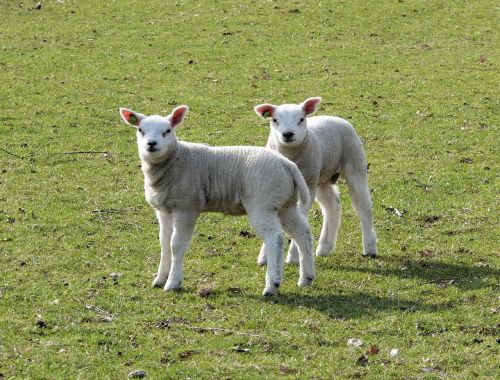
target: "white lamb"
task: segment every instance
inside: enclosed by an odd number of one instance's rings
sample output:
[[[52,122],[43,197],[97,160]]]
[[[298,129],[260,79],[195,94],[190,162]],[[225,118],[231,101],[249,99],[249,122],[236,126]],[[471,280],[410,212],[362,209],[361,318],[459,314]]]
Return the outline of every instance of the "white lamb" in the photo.
[[[352,125],[347,121],[339,117],[325,116],[307,117],[315,112],[322,98],[314,97],[306,100],[299,105],[287,104],[276,106],[269,104],[258,105],[254,109],[259,116],[270,119],[270,133],[266,147],[277,151],[297,164],[304,177],[310,192],[310,202],[303,211],[307,214],[315,197],[320,204],[324,219],[316,254],[318,256],[328,256],[334,250],[341,217],[340,192],[335,184],[340,175],[347,181],[352,203],[361,221],[363,248],[363,256],[377,256],[377,240],[372,221],[372,205],[367,180],[367,168],[362,144]],[[297,247],[292,241],[287,258],[288,263],[297,262]],[[266,263],[265,250],[261,249],[258,261],[261,265]]]
[[[297,205],[298,196],[302,203],[309,203],[307,186],[300,172],[295,164],[277,153],[258,147],[210,147],[206,145],[178,141],[174,132],[188,112],[188,106],[178,106],[166,117],[156,115],[147,116],[121,107],[120,114],[124,122],[137,128],[137,141],[145,182],[146,201],[155,209],[160,227],[161,256],[158,272],[152,285],[169,290],[180,288],[183,278],[183,264],[184,254],[189,245],[197,218],[201,212],[219,212],[232,215],[248,214],[251,223],[265,243],[268,265],[264,295],[274,294],[281,283],[283,268],[283,237],[282,226],[295,240],[299,248],[300,274],[298,286],[310,285],[315,275],[312,239],[307,221]]]

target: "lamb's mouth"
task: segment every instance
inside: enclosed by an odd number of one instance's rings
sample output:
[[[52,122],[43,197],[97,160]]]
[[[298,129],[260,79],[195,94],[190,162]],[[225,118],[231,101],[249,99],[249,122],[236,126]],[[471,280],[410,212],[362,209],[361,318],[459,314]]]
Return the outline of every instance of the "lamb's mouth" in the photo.
[[[296,140],[292,137],[293,138],[283,138],[282,142],[283,140],[283,144],[284,143],[286,144],[291,143],[295,141]]]
[[[157,152],[158,150],[157,148],[153,147],[148,147],[146,150],[151,153],[153,152]]]

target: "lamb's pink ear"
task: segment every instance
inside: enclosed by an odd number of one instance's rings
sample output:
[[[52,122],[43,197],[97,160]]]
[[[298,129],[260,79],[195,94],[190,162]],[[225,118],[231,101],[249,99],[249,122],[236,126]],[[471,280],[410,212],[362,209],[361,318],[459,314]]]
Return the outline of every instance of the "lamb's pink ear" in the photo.
[[[317,107],[321,101],[321,97],[313,97],[306,99],[301,105],[307,116],[308,115],[312,114],[317,111]]]
[[[145,118],[145,115],[141,114],[125,108],[120,108],[120,114],[122,118],[125,123],[130,125],[136,127],[140,124],[141,120]]]
[[[254,107],[254,111],[260,116],[263,118],[268,118],[273,117],[273,114],[276,108],[274,105],[268,104],[262,104]]]
[[[176,107],[169,116],[169,117],[172,129],[173,128],[177,126],[183,122],[183,120],[188,112],[189,109],[188,106],[182,105],[177,107]]]

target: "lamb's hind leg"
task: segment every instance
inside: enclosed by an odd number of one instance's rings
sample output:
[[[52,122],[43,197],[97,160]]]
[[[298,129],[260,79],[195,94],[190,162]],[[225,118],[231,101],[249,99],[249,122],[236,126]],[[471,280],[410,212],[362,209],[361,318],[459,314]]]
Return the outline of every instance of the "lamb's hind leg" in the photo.
[[[316,198],[321,207],[323,216],[323,223],[318,246],[316,252],[316,256],[329,256],[335,248],[338,230],[340,225],[341,217],[341,211],[340,194],[337,186],[333,185],[330,183],[320,184],[317,191]]]
[[[300,260],[299,247],[293,237],[292,237],[288,251],[286,259],[286,264],[299,264]],[[307,224],[308,217],[308,213],[310,209],[315,198],[316,191],[316,187],[309,187],[310,197],[309,203],[298,208],[298,209],[304,217]],[[261,247],[257,261],[258,265],[266,265],[267,262],[265,246],[265,242]]]
[[[360,220],[362,229],[363,255],[373,257],[377,255],[377,240],[372,219],[372,205],[370,193],[367,180],[366,168],[358,168],[360,169],[353,172],[347,172],[345,176],[347,181],[352,203]]]
[[[286,232],[289,233],[296,243],[298,247],[300,268],[300,273],[298,285],[301,286],[309,286],[315,277],[315,272],[313,250],[312,238],[309,226],[306,218],[298,208],[294,206],[280,210],[279,215],[282,224]]]
[[[183,267],[184,255],[190,243],[196,220],[198,216],[198,213],[190,212],[173,212],[173,233],[171,239],[171,245],[172,261],[168,279],[164,288],[166,290],[174,290],[180,288],[183,280]]]
[[[167,212],[157,211],[156,212],[159,224],[159,237],[161,248],[160,262],[157,274],[153,282],[153,286],[158,287],[163,287],[167,280],[169,273],[171,265],[171,248],[170,246],[173,229],[173,219],[171,214]]]
[[[263,294],[267,296],[276,293],[282,281],[283,267],[283,234],[277,213],[273,211],[261,210],[253,210],[248,212],[249,218],[258,236],[262,238],[264,242],[263,248],[267,261],[266,284]]]

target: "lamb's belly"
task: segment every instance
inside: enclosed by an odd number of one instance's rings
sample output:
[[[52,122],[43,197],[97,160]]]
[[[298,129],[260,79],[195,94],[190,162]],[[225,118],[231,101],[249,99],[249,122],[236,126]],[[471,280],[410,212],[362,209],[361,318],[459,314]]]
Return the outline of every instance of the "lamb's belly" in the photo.
[[[208,201],[203,211],[206,212],[218,212],[223,213],[227,215],[240,215],[247,214],[241,202],[226,202]]]
[[[340,176],[340,169],[336,169],[338,170],[330,170],[326,171],[321,175],[319,183],[321,184],[327,183],[336,184]]]

